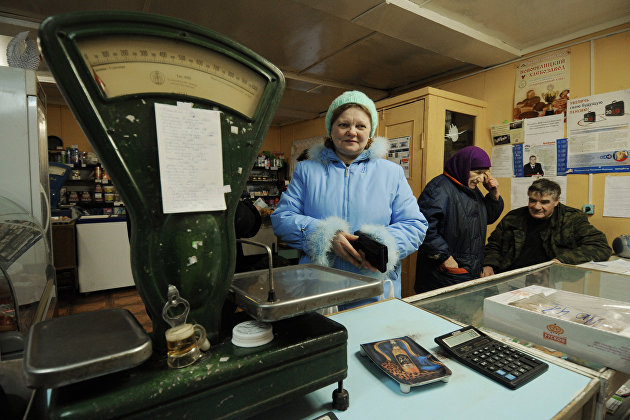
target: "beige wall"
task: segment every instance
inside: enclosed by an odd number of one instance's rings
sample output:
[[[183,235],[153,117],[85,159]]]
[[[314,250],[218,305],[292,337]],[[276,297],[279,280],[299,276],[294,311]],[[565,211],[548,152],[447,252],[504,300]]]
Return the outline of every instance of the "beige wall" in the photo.
[[[270,151],[279,151],[284,152],[287,161],[290,157],[291,149],[293,141],[326,134],[324,123],[324,118],[319,118],[281,127],[271,127],[263,143],[261,150]]]
[[[570,86],[572,99],[586,96],[626,89],[630,89],[630,34],[630,25],[625,25],[608,32],[626,31],[568,46],[571,62]],[[489,126],[511,119],[514,91],[515,69],[519,63],[512,63],[472,76],[455,81],[435,85],[437,88],[487,101],[487,119]],[[603,217],[604,185],[606,176],[625,176],[630,183],[630,174],[604,174],[592,174],[592,199],[594,206],[594,213],[590,218],[590,222],[605,233],[610,243],[620,234],[630,234],[630,218],[621,218]],[[589,175],[568,175],[566,196],[568,205],[578,208],[589,203]],[[509,178],[500,179],[502,195],[509,210],[510,198]],[[593,73],[591,77],[591,48],[593,53]],[[591,93],[591,78],[593,88]],[[489,140],[489,130],[487,134]]]
[[[49,104],[47,107],[47,131],[48,135],[55,135],[62,139],[64,147],[69,147],[73,145],[77,145],[80,151],[94,152],[92,148],[69,107],[62,105],[57,105]]]

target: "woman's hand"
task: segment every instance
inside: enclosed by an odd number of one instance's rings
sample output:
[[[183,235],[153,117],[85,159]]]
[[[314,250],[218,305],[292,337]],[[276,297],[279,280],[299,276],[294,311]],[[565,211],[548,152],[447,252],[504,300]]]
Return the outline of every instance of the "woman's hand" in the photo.
[[[363,251],[358,251],[351,245],[350,241],[354,241],[358,239],[358,236],[343,231],[339,231],[332,240],[332,250],[341,259],[350,263],[358,268],[367,269],[374,272],[379,271],[374,267],[365,259],[365,255]]]
[[[500,195],[499,190],[499,182],[493,177],[492,176],[489,171],[485,173],[485,175],[483,185],[494,198],[494,199],[498,200]]]
[[[459,266],[456,260],[451,256],[450,256],[442,263],[445,267],[450,268],[459,268]]]

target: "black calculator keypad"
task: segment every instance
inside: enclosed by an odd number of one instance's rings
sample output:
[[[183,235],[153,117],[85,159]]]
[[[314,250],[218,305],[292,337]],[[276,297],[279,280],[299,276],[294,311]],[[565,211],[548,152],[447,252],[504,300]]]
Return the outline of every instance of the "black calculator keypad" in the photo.
[[[549,368],[544,362],[490,337],[475,329],[481,336],[451,348],[441,340],[445,336],[436,338],[436,342],[451,354],[458,360],[484,375],[511,389],[516,389],[538,376]],[[467,327],[461,330],[466,330],[475,327]]]
[[[499,377],[502,377],[509,382],[513,382],[523,375],[525,375],[529,372],[535,373],[538,366],[543,365],[544,363],[521,352],[499,342],[485,342],[476,346],[474,350],[465,356],[469,362],[490,373]]]

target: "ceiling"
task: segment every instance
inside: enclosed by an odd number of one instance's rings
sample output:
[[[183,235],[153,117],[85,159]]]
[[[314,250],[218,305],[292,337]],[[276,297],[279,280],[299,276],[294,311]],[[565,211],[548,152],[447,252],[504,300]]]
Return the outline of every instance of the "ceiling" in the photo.
[[[336,96],[348,89],[360,89],[376,101],[415,88],[426,86],[438,79],[473,72],[511,61],[538,50],[630,22],[630,0],[612,0],[596,2],[590,0],[523,1],[506,0],[144,0],[0,0],[0,33],[6,40],[27,29],[35,36],[38,23],[47,16],[59,13],[87,10],[121,10],[138,11],[176,17],[213,29],[243,44],[275,64],[286,75],[286,90],[273,122],[274,125],[283,125],[319,117]],[[63,103],[46,66],[41,64],[38,74],[46,89],[49,103]]]

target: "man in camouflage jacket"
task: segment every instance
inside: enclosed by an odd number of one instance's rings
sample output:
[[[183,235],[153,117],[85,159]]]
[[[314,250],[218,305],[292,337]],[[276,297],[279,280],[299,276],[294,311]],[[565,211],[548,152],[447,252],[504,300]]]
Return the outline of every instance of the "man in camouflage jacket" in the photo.
[[[611,249],[604,234],[590,224],[585,214],[579,210],[559,203],[560,185],[550,180],[541,177],[528,188],[529,206],[512,210],[503,218],[489,238],[485,250],[482,277],[554,259],[567,264],[577,264],[590,261],[605,261],[611,256]]]

